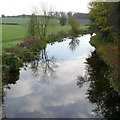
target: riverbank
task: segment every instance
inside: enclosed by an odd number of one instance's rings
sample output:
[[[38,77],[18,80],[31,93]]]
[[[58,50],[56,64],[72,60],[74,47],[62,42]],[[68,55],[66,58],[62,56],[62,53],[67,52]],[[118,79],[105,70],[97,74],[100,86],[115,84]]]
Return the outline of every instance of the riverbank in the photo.
[[[119,54],[118,51],[118,46],[116,44],[112,43],[107,43],[99,40],[99,38],[96,34],[96,36],[91,37],[91,39],[90,43],[97,48],[96,49],[96,50],[99,55],[111,68],[111,74],[108,76],[107,76],[109,79],[111,84],[114,89],[120,92],[120,84],[119,77],[118,68],[119,70],[118,66],[119,68],[118,63],[119,65],[118,61],[119,63],[118,54]]]
[[[64,31],[60,31],[56,33],[58,34],[51,34],[43,38],[41,37],[42,38],[32,37],[26,37],[22,43],[21,44],[17,44],[14,48],[10,49],[8,50],[10,51],[3,52],[3,64],[2,62],[3,71],[17,71],[22,65],[23,67],[23,63],[27,63],[33,61],[37,59],[39,59],[38,53],[39,54],[43,50],[45,49],[47,44],[52,43],[50,44],[55,44],[53,43],[57,41],[59,42],[64,41],[61,39],[68,37],[74,37],[72,36],[77,37],[79,35],[83,35],[88,33],[89,31],[86,29],[79,29],[77,33],[75,33],[72,31],[71,30],[66,32]],[[6,75],[4,73],[3,75],[3,79],[4,79]]]
[[[26,25],[27,26],[23,25],[2,25],[2,50],[5,51],[12,48],[16,46],[16,44],[20,44],[24,39],[25,36],[28,36],[28,26]],[[47,36],[51,34],[51,33],[58,34],[56,33],[60,31],[64,31],[66,32],[70,30],[72,28],[68,25],[63,26],[57,25],[53,26],[48,26],[47,31]],[[81,24],[80,29],[87,29],[88,27],[89,26],[82,25]]]

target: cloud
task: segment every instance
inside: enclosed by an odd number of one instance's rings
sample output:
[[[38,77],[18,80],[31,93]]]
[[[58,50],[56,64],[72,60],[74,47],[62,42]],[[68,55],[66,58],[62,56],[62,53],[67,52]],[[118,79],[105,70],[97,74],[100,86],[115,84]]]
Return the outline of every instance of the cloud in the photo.
[[[77,117],[81,117],[88,118],[91,114],[91,109],[95,106],[90,104],[86,98],[86,92],[88,88],[88,86],[86,83],[84,87],[80,88],[77,85],[77,80],[76,80],[78,75],[81,74],[81,75],[85,73],[85,66],[84,61],[85,63],[85,58],[89,55],[91,50],[95,50],[94,49],[93,47],[89,45],[89,41],[90,37],[89,35],[84,36],[79,38],[80,39],[80,43],[79,47],[76,52],[81,54],[77,54],[73,56],[72,56],[70,51],[69,50],[70,54],[65,57],[68,59],[61,60],[61,62],[57,61],[58,67],[56,70],[56,78],[54,79],[43,80],[42,78],[38,77],[34,78],[32,69],[26,69],[28,70],[21,69],[20,74],[21,72],[20,79],[15,86],[13,85],[7,94],[7,98],[8,98],[5,102],[7,109],[7,117],[26,117],[45,117],[50,118],[54,117],[58,118],[63,117],[70,117],[72,118]],[[68,45],[70,41],[66,42],[66,41],[62,43],[64,43]],[[58,47],[54,50],[58,53],[57,51]],[[60,45],[61,44],[56,44],[56,46]],[[84,43],[84,48],[83,46]]]

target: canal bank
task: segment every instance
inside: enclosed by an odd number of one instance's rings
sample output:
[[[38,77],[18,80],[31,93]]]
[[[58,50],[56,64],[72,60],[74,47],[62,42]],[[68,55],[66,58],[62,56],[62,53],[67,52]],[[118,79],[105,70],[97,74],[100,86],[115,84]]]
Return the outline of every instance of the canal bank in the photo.
[[[96,47],[97,54],[109,65],[111,69],[111,73],[108,77],[113,88],[120,93],[120,83],[119,78],[120,80],[119,71],[119,65],[120,61],[119,56],[118,45],[117,45],[113,43],[109,43],[101,41],[97,35],[93,36],[92,35],[90,42],[92,45]]]
[[[120,116],[118,108],[120,108],[120,103],[119,101],[120,97],[118,93],[112,88],[106,76],[110,73],[110,69],[108,65],[96,54],[96,50],[90,43],[90,35],[84,35],[73,39],[67,38],[60,42],[56,42],[53,44],[47,44],[46,48],[38,54],[40,59],[32,61],[26,64],[20,68],[18,72],[11,73],[7,75],[8,81],[3,81],[5,82],[4,86],[4,90],[6,94],[3,97],[3,117],[12,118],[96,118],[119,118]]]

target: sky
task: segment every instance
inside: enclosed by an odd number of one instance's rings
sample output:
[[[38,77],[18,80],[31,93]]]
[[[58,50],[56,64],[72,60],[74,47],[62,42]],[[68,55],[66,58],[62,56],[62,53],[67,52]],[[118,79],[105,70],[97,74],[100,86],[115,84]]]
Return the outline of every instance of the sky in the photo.
[[[87,13],[89,12],[88,7],[88,2],[92,1],[90,0],[1,0],[0,7],[0,15],[3,14],[7,16],[10,15],[16,15],[27,14],[31,14],[32,12],[32,8],[35,7],[40,7],[42,2],[44,2],[45,5],[46,3],[49,8],[52,7],[53,10],[57,11],[61,11],[66,12],[71,11],[76,12]]]

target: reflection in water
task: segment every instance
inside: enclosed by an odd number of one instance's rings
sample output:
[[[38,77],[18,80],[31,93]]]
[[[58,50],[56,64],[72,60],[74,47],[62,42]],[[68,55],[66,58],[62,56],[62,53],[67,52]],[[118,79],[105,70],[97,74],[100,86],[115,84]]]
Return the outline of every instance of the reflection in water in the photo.
[[[16,84],[17,80],[19,79],[19,75],[20,75],[19,69],[13,72],[11,71],[2,71],[2,77],[3,77],[2,81],[4,86],[8,88],[10,88],[9,85],[12,84]]]
[[[5,116],[9,117],[10,118],[69,118],[85,118],[92,117],[91,108],[95,105],[93,105],[86,100],[85,93],[89,85],[85,85],[83,88],[79,89],[76,85],[76,77],[79,73],[83,75],[85,71],[85,63],[84,65],[85,60],[94,49],[89,43],[90,39],[90,35],[86,35],[82,37],[77,37],[80,41],[80,45],[76,48],[74,52],[69,49],[69,44],[71,41],[71,39],[66,40],[61,43],[56,43],[53,45],[47,45],[47,48],[41,52],[40,59],[39,61],[33,61],[32,63],[28,63],[26,69],[22,68],[20,70],[19,80],[15,84],[11,84],[9,89],[6,90],[7,93],[5,98],[6,98],[4,103],[5,107]],[[51,76],[56,76],[53,81]],[[51,56],[56,56],[54,57],[49,57]],[[48,80],[43,80],[46,79]]]
[[[85,82],[89,82],[90,84],[89,89],[87,91],[87,97],[91,103],[96,105],[96,107],[97,108],[93,109],[93,113],[97,115],[101,115],[105,117],[106,118],[120,118],[120,96],[110,85],[109,81],[107,77],[110,73],[110,69],[100,58],[96,53],[97,52],[93,52],[91,57],[87,59],[87,65],[86,69],[87,71],[85,76],[78,76],[77,83],[77,85],[81,88]]]
[[[78,45],[79,47],[79,44],[80,40],[78,38],[74,37],[73,36],[70,43],[69,41],[69,46],[72,51],[74,51],[75,50]]]
[[[20,74],[19,70],[17,70],[13,72],[11,71],[2,71],[2,77],[5,79],[2,79],[2,84],[3,82],[4,89],[10,89],[10,85],[12,84],[16,84],[16,83],[19,78],[19,74]],[[1,97],[2,101],[2,105],[3,103],[2,108],[2,118],[6,118],[6,111],[5,104],[4,106],[6,92],[3,90],[2,91],[2,99]]]
[[[54,79],[55,77],[55,68],[58,67],[56,63],[56,61],[54,57],[53,55],[53,57],[49,57],[47,54],[46,49],[44,49],[42,51],[41,50],[40,61],[33,61],[31,64],[31,68],[33,72],[33,75],[36,77],[40,77],[45,80],[50,79],[48,78]]]
[[[42,50],[40,56],[40,60],[32,62],[26,66],[26,71],[23,66],[20,71],[18,71],[14,74],[6,73],[8,81],[5,81],[5,85],[9,85],[10,89],[5,90],[7,91],[6,98],[4,103],[5,107],[4,111],[6,116],[10,118],[65,118],[86,118],[95,117],[91,115],[96,113],[97,117],[101,116],[106,118],[119,117],[120,106],[119,102],[120,98],[116,92],[111,88],[108,80],[106,77],[110,72],[108,66],[98,57],[94,51],[94,47],[89,44],[90,39],[90,35],[85,35],[87,36],[79,37],[76,39],[69,39],[61,43],[56,43],[53,45],[47,45],[47,48]],[[91,57],[89,59],[88,57],[92,51],[93,52]],[[78,76],[78,80],[76,86],[76,76]],[[83,77],[79,76],[78,75],[86,75]],[[86,99],[86,94],[87,96],[88,99]],[[93,108],[96,108],[92,111],[92,110]],[[56,57],[49,57],[54,56]],[[80,45],[79,43],[80,40]],[[87,59],[87,64],[86,62]]]

